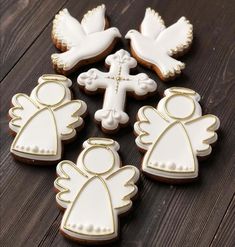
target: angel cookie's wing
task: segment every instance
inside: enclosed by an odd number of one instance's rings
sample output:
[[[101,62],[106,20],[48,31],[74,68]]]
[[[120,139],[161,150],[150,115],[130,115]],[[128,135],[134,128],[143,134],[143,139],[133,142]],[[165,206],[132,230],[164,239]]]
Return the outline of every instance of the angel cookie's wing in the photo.
[[[147,8],[145,14],[145,15],[140,27],[140,30],[142,34],[143,35],[150,38],[154,40],[158,36],[160,32],[162,32],[165,28],[164,22],[159,14],[152,9],[151,8]]]
[[[53,19],[52,37],[53,41],[59,49],[63,50],[63,51],[79,45],[80,40],[86,35],[80,23],[73,17],[72,17],[67,9],[63,9],[56,15],[54,21]]]
[[[138,136],[136,139],[136,145],[142,149],[147,150],[151,145],[161,134],[166,128],[170,124],[168,120],[156,109],[151,106],[143,106],[138,112],[138,121],[135,123],[134,128],[135,132]]]
[[[13,107],[9,110],[9,114],[12,119],[11,120],[9,124],[10,129],[14,131],[14,132],[18,132],[24,125],[29,119],[32,116],[39,110],[39,108],[34,102],[31,98],[24,94],[19,93],[19,94],[14,95],[14,96],[12,99],[12,103]]]
[[[59,191],[58,192],[56,196],[56,200],[59,205],[64,208],[68,208],[67,207],[74,199],[80,190],[88,179],[88,176],[81,171],[73,162],[65,160],[66,161],[61,161],[57,166],[56,170],[58,176],[54,183],[55,188]]]
[[[220,123],[218,118],[216,116],[208,114],[185,123],[185,127],[187,131],[189,138],[191,142],[192,148],[197,156],[206,156],[210,154],[212,150],[210,144],[214,143],[217,139],[217,135],[215,132],[219,127]]]
[[[83,101],[79,100],[73,100],[62,105],[53,110],[57,126],[58,133],[61,135],[61,140],[66,140],[74,137],[76,133],[75,129],[83,124],[83,120],[80,116],[84,114],[86,111],[87,107],[85,103]]]
[[[157,47],[161,47],[166,50],[166,51],[169,55],[173,55],[182,52],[187,49],[191,45],[193,37],[192,31],[193,27],[185,17],[181,17],[177,22],[166,29],[160,33],[158,37],[156,38],[155,43],[159,46]]]
[[[84,30],[87,35],[91,33],[102,31],[105,29],[105,22],[106,24],[105,17],[105,5],[103,4],[87,12],[84,16],[81,22],[81,24]]]
[[[131,208],[132,204],[131,197],[132,197],[136,194],[138,190],[135,184],[137,181],[139,177],[139,170],[133,166],[125,166],[117,170],[107,177],[106,180],[108,188],[109,189],[113,207],[117,210],[118,213],[123,213],[127,211]]]

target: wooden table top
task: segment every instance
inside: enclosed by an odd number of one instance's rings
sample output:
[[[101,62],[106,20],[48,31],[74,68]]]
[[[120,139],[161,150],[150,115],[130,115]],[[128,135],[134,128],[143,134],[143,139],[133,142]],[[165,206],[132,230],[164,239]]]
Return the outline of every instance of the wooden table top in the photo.
[[[7,113],[10,107],[10,102],[13,95],[20,92],[29,94],[36,85],[38,77],[45,73],[54,73],[49,56],[56,51],[50,36],[54,15],[64,7],[68,8],[73,16],[80,20],[85,12],[101,3],[105,3],[112,26],[118,27],[124,37],[129,29],[138,28],[144,15],[145,8],[150,6],[159,12],[167,25],[171,25],[182,16],[186,16],[194,26],[194,41],[190,52],[181,59],[187,66],[182,76],[171,82],[164,83],[151,71],[138,65],[136,72],[145,72],[158,83],[158,91],[160,95],[169,86],[180,86],[192,88],[202,96],[201,104],[204,112],[218,116],[221,122],[218,141],[210,157],[200,163],[200,179],[194,183],[183,185],[170,185],[152,181],[142,175],[139,185],[139,197],[135,202],[132,212],[121,219],[121,230],[120,239],[110,246],[165,246],[219,246],[235,246],[235,140],[235,3],[231,0],[186,1],[168,0],[163,1],[155,0],[136,1],[132,0],[115,1],[81,0],[32,1],[24,0],[2,0],[0,9],[1,17],[1,69],[0,73],[1,105],[1,145],[1,242],[1,246],[22,246],[26,247],[43,246],[79,246],[77,244],[64,238],[58,231],[62,215],[56,205],[53,184],[55,177],[55,166],[43,167],[25,165],[15,161],[9,151],[13,138],[9,133]],[[114,135],[104,135],[93,121],[94,112],[102,106],[103,95],[89,96],[80,91],[76,82],[78,74],[93,67],[104,70],[104,61],[82,68],[69,77],[73,82],[72,89],[76,98],[82,99],[88,104],[89,115],[85,120],[85,127],[74,142],[65,146],[64,159],[75,161],[81,150],[81,144],[88,138],[94,136],[108,136],[118,141],[121,146],[120,153],[124,164],[128,164],[140,167],[142,156],[135,145],[133,127],[137,111],[141,106],[149,104],[155,106],[161,97],[156,95],[143,101],[128,98],[126,107],[130,117],[130,125]],[[116,46],[115,50],[122,48],[129,50],[128,41],[123,38]]]

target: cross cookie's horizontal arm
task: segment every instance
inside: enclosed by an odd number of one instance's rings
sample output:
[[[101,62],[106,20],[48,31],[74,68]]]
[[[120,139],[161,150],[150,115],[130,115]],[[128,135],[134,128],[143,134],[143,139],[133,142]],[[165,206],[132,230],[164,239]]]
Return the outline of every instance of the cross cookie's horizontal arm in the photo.
[[[77,79],[78,84],[81,86],[85,87],[86,90],[91,91],[95,91],[99,89],[99,88],[103,88],[105,89],[108,85],[109,80],[108,80],[107,76],[108,73],[101,72],[96,69],[90,69],[90,70],[86,72],[79,75]]]
[[[129,82],[127,87],[127,91],[133,91],[136,95],[141,96],[145,95],[148,93],[156,91],[157,87],[157,85],[154,80],[150,79],[145,73],[140,73],[140,74],[133,76],[134,75],[129,75]]]

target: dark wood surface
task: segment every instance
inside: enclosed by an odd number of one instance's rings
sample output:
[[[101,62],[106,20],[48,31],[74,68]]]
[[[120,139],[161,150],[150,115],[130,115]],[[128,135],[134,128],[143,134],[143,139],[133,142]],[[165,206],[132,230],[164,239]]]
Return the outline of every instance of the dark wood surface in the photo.
[[[12,96],[19,92],[29,94],[36,84],[38,77],[44,73],[53,73],[49,56],[56,51],[51,41],[50,35],[53,17],[61,8],[66,7],[70,10],[71,14],[80,20],[86,11],[104,1],[112,26],[117,26],[123,35],[131,28],[139,28],[146,7],[151,6],[159,12],[168,26],[184,15],[194,24],[195,39],[191,51],[181,59],[187,66],[182,76],[172,82],[165,83],[160,81],[154,73],[138,65],[137,72],[144,72],[157,81],[160,95],[168,86],[182,86],[194,89],[203,97],[201,102],[204,112],[217,115],[221,121],[219,140],[213,149],[213,153],[206,161],[200,162],[200,180],[191,184],[176,186],[154,182],[142,176],[139,186],[139,198],[135,201],[133,211],[121,220],[121,239],[111,246],[180,246],[219,246],[235,246],[235,83],[235,4],[233,0],[186,1],[166,0],[132,1],[56,0],[58,1],[1,0],[1,54],[0,58],[1,68],[1,95],[1,135],[0,139],[1,171],[1,246],[21,246],[25,247],[44,246],[77,246],[77,244],[66,239],[58,232],[62,215],[56,205],[53,184],[55,177],[55,166],[47,167],[30,166],[15,161],[9,152],[13,137],[9,134],[7,114]],[[81,144],[88,138],[94,136],[105,136],[93,122],[93,114],[102,104],[102,96],[88,96],[79,91],[76,81],[78,74],[92,67],[105,70],[103,61],[83,68],[70,76],[74,83],[72,87],[75,97],[87,102],[89,109],[89,116],[85,119],[86,124],[84,129],[73,143],[66,145],[64,159],[75,161],[81,149]],[[143,101],[137,101],[131,98],[127,99],[127,110],[130,116],[130,126],[111,136],[121,144],[120,154],[124,163],[140,167],[142,156],[138,151],[134,141],[133,128],[137,111],[142,105],[149,104],[155,106],[161,98],[157,95]],[[129,50],[128,42],[123,38],[114,49],[124,48]]]

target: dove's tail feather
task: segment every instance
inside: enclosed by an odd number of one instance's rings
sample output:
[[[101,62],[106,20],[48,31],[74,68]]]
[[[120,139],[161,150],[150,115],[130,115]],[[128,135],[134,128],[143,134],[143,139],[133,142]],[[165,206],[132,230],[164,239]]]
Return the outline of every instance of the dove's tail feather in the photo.
[[[164,58],[158,59],[155,60],[153,64],[153,68],[157,74],[165,80],[176,76],[181,73],[181,69],[182,71],[185,67],[185,64],[169,56],[164,56]]]

